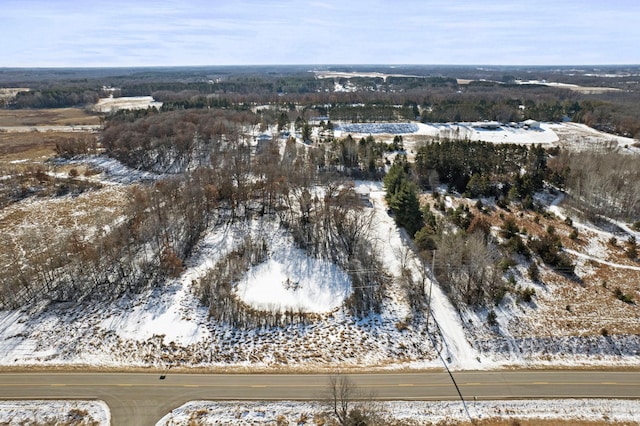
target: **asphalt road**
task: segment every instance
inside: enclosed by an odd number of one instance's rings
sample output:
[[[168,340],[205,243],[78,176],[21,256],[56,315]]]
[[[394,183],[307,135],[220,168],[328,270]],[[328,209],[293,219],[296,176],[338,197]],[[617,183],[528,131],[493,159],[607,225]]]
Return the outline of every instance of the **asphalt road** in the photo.
[[[173,409],[190,400],[318,400],[327,395],[328,375],[316,374],[179,374],[169,373],[162,381],[159,374],[135,373],[47,373],[0,373],[0,399],[102,399],[110,406],[113,425],[153,425]],[[454,372],[454,376],[465,399],[574,398],[627,398],[640,399],[640,371],[574,371],[568,370],[516,371]],[[354,374],[349,376],[360,394],[382,400],[443,400],[460,398],[447,372],[425,372],[421,373],[396,373]]]

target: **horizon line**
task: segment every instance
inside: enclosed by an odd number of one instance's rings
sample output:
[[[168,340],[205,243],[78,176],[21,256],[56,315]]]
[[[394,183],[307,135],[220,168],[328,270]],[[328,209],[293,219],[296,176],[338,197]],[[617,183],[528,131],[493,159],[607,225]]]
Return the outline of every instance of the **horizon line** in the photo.
[[[0,66],[0,70],[50,69],[127,69],[138,68],[142,69],[157,68],[204,68],[227,67],[271,67],[275,66],[282,67],[314,67],[347,66],[355,67],[359,66],[370,67],[374,66],[393,67],[406,67],[410,66],[427,67],[509,67],[533,68],[554,67],[568,68],[573,67],[640,67],[640,63],[587,63],[565,64],[495,64],[471,63],[467,64],[411,63],[302,63],[292,64],[270,63],[268,64],[219,64],[197,65],[95,65],[89,66],[67,65],[45,65],[23,66]]]

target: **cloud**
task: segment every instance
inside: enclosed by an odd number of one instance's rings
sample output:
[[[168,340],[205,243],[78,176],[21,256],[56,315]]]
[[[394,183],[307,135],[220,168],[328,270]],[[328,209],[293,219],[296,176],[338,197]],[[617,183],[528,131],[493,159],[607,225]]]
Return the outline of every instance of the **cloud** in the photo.
[[[75,0],[3,0],[3,10],[0,16],[0,37],[11,41],[1,48],[0,66],[78,66],[95,65],[110,66],[240,64],[354,63],[513,64],[640,63],[637,46],[640,41],[640,28],[635,21],[640,14],[640,4],[619,1],[603,2],[593,0],[561,2],[542,0],[526,7],[506,0],[462,2],[415,0],[396,2],[381,0],[264,1],[252,0],[226,1],[184,0],[113,0],[109,2],[90,2]]]

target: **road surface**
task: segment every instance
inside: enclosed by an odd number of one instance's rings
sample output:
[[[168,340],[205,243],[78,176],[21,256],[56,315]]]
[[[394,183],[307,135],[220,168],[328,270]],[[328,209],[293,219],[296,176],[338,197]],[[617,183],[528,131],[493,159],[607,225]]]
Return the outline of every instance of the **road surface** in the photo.
[[[318,400],[327,394],[328,375],[318,374],[178,374],[170,373],[160,380],[160,374],[142,373],[94,373],[44,372],[40,373],[0,373],[0,399],[102,399],[110,406],[113,425],[153,425],[168,412],[190,400]],[[581,398],[627,398],[640,399],[640,371],[596,371],[546,370],[522,371],[455,372],[454,376],[465,399],[474,399]],[[447,372],[412,372],[402,373],[354,374],[349,377],[361,393],[382,400],[443,400],[459,398]]]

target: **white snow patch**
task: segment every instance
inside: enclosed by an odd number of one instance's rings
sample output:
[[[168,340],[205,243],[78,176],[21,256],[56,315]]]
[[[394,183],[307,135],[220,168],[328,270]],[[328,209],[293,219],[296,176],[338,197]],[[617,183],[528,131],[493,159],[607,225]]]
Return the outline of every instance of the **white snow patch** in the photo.
[[[115,98],[111,96],[112,97],[99,99],[98,103],[93,106],[93,111],[107,113],[121,109],[146,109],[152,107],[160,108],[163,103],[154,100],[152,96],[122,97]]]
[[[123,310],[118,313],[104,319],[100,324],[102,328],[113,331],[123,339],[144,340],[156,335],[164,335],[164,343],[174,342],[184,346],[191,344],[203,339],[206,334],[206,327],[191,320],[181,307],[181,303],[187,296],[187,290],[186,286],[175,284],[163,290],[163,294],[150,295],[145,303],[141,303],[134,306],[129,310]]]
[[[273,253],[267,261],[251,269],[244,278],[237,285],[237,294],[244,302],[257,309],[262,310],[277,311],[328,312],[340,306],[350,293],[350,280],[347,274],[334,264],[323,260],[311,258],[301,250],[281,245],[277,252]]]
[[[457,139],[468,139],[472,141],[482,141],[494,143],[537,144],[549,144],[558,142],[558,136],[554,131],[551,125],[547,123],[541,123],[539,129],[534,129],[515,126],[501,125],[495,129],[491,130],[480,128],[473,125],[473,123],[419,123],[419,128],[416,134],[425,135],[435,137]]]
[[[491,419],[523,419],[568,420],[600,422],[640,422],[640,401],[630,400],[562,399],[564,400],[532,400],[466,401],[469,416],[474,420]],[[197,418],[199,423],[206,424],[261,425],[280,423],[289,424],[305,424],[316,416],[321,416],[331,419],[333,416],[328,406],[318,402],[246,402],[232,401],[226,402],[192,401],[175,409],[160,420],[156,426],[175,426],[192,424],[193,419]],[[438,424],[470,421],[460,401],[377,401],[364,403],[365,407],[371,409],[387,421],[409,421],[418,424]]]
[[[23,400],[21,401],[0,401],[0,423],[4,425],[45,424],[95,424],[107,426],[111,424],[111,418],[110,411],[106,403],[101,401],[57,400]]]
[[[59,164],[83,164],[101,171],[102,175],[98,177],[101,183],[108,184],[129,184],[141,181],[151,181],[161,179],[167,175],[153,173],[141,170],[134,169],[113,158],[103,155],[86,156],[69,160],[60,160]],[[65,174],[61,177],[67,177]]]

